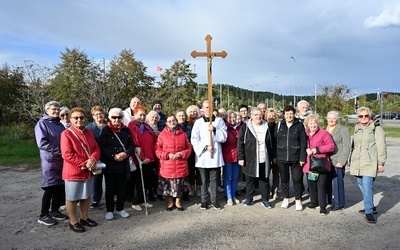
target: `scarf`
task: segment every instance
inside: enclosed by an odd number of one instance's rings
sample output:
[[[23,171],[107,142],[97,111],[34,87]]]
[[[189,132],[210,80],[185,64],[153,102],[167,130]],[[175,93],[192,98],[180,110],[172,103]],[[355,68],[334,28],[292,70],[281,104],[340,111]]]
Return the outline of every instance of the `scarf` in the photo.
[[[135,122],[137,126],[139,126],[140,133],[143,135],[145,131],[148,131],[150,135],[153,135],[153,130],[147,126],[146,127],[146,123],[140,123],[136,121]]]
[[[108,122],[107,125],[113,132],[121,132],[119,131],[123,128],[127,128],[126,127],[122,122],[120,127],[115,127],[115,126],[110,123],[112,122]]]

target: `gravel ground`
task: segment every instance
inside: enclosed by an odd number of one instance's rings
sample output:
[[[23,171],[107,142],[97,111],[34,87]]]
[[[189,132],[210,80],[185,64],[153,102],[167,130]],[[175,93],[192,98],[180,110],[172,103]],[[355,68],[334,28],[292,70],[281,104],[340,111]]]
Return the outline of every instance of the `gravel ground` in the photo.
[[[397,164],[400,160],[400,146],[399,139],[388,138],[388,159],[385,173],[379,175],[375,182],[375,203],[378,207],[377,224],[373,225],[367,223],[363,216],[357,212],[363,208],[362,197],[354,178],[348,174],[345,179],[346,191],[346,209],[330,213],[326,216],[319,215],[319,211],[306,208],[301,212],[294,210],[294,199],[287,210],[280,208],[281,201],[272,201],[273,209],[264,209],[259,201],[260,196],[256,196],[255,203],[248,208],[241,205],[227,206],[223,194],[219,194],[219,202],[225,207],[219,211],[212,209],[200,210],[199,197],[192,197],[191,201],[183,203],[186,209],[183,213],[176,210],[169,212],[165,211],[166,202],[156,201],[153,208],[149,208],[149,215],[131,209],[130,204],[126,202],[126,209],[131,215],[127,220],[118,216],[112,221],[106,221],[104,201],[100,207],[90,211],[90,217],[100,224],[94,228],[87,228],[87,232],[80,234],[70,231],[66,221],[50,227],[37,224],[37,216],[39,212],[42,193],[40,186],[40,169],[36,166],[0,167],[0,219],[0,249],[69,249],[73,248],[90,249],[249,249],[280,249],[285,248],[300,249],[313,248],[336,249],[399,249],[400,239],[399,214],[400,210],[399,199],[399,172]],[[304,208],[310,200],[306,194],[303,199]]]

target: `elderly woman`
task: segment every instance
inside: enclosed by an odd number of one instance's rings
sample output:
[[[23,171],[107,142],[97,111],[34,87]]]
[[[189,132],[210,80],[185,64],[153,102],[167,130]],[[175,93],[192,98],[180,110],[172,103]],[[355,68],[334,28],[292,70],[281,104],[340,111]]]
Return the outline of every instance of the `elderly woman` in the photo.
[[[275,109],[269,108],[265,111],[264,119],[267,121],[270,130],[273,148],[273,154],[275,157],[276,151],[276,123],[277,113]],[[277,165],[276,158],[271,159],[271,168],[273,177],[272,182],[271,193],[271,197],[275,200],[279,199],[278,198],[279,176],[279,169]]]
[[[368,223],[376,223],[376,220],[373,215],[377,213],[373,200],[374,193],[373,192],[373,182],[377,176],[377,172],[384,173],[384,166],[387,156],[385,133],[382,127],[375,124],[372,120],[372,113],[370,109],[365,107],[361,107],[357,110],[358,122],[355,126],[353,147],[350,160],[350,174],[356,176],[358,185],[363,195],[364,208],[358,212],[365,213],[365,217]]]
[[[184,209],[181,203],[181,195],[183,190],[187,187],[186,178],[189,174],[187,160],[191,153],[192,148],[187,136],[180,126],[177,126],[177,121],[175,115],[171,114],[167,116],[166,122],[166,126],[157,139],[155,146],[155,151],[157,156],[160,160],[159,173],[159,186],[158,191],[160,195],[163,195],[168,197],[167,211],[172,211],[175,205],[179,211],[183,211]]]
[[[284,107],[283,112],[284,119],[276,125],[276,157],[280,175],[283,200],[281,207],[286,209],[289,205],[289,184],[290,176],[291,174],[295,196],[295,211],[302,211],[303,207],[301,201],[303,184],[302,183],[302,169],[306,160],[306,138],[304,125],[295,116],[296,111],[294,107],[290,105]]]
[[[330,111],[327,115],[327,124],[326,131],[332,135],[333,140],[335,144],[335,150],[330,154],[331,164],[331,177],[333,178],[334,202],[333,206],[331,210],[332,211],[342,210],[345,206],[345,194],[344,185],[345,167],[350,154],[351,140],[349,130],[348,128],[339,124],[339,113],[336,111]],[[329,191],[332,187],[332,183],[328,181],[328,182],[328,204],[332,194]]]
[[[96,168],[96,163],[100,157],[100,150],[92,131],[84,128],[85,120],[84,110],[80,108],[73,108],[70,112],[70,118],[72,122],[71,126],[62,133],[61,142],[61,149],[64,160],[64,166],[62,175],[65,182],[66,204],[66,209],[70,218],[70,224],[69,226],[71,230],[78,233],[85,232],[85,228],[83,226],[93,227],[97,226],[97,223],[88,217],[88,213],[90,202],[90,198],[93,194],[93,182],[92,173]],[[77,215],[77,201],[80,205],[80,211],[81,217],[79,221]]]
[[[69,112],[70,110],[66,107],[61,107],[60,110],[60,120],[62,124],[63,124],[65,128],[68,128],[71,124],[69,116]]]
[[[106,208],[107,212],[105,217],[108,221],[114,219],[114,196],[116,195],[117,199],[116,204],[116,209],[119,215],[124,218],[130,217],[129,215],[124,209],[124,205],[126,190],[127,174],[130,170],[129,161],[129,156],[134,154],[135,150],[133,141],[131,137],[129,129],[122,123],[123,115],[123,111],[119,108],[112,108],[109,112],[109,121],[106,126],[102,129],[99,140],[99,145],[101,149],[101,159],[107,166],[103,171],[105,178],[105,188]]]
[[[143,106],[139,105],[134,108],[134,120],[131,121],[128,126],[133,139],[134,139],[134,144],[141,149],[140,152],[140,159],[142,162],[143,177],[144,181],[145,190],[148,195],[149,201],[155,201],[153,194],[153,188],[157,186],[157,176],[155,175],[157,166],[156,157],[154,147],[156,140],[156,136],[153,131],[149,124],[146,123],[146,115],[147,109]],[[132,204],[132,209],[141,211],[140,205],[144,206],[144,199],[142,190],[141,186],[140,175],[139,171],[135,171],[136,176],[132,177],[138,180],[136,188],[137,193]],[[147,207],[149,208],[153,207],[153,204],[147,202]]]
[[[193,149],[191,155],[188,160],[189,170],[189,182],[191,187],[192,195],[197,195],[195,196],[200,197],[201,195],[200,184],[201,186],[201,177],[198,168],[195,167],[195,154]],[[188,125],[190,126],[192,131],[194,123],[200,116],[200,111],[199,107],[195,105],[191,105],[186,109],[187,121]],[[191,137],[191,132],[189,137],[188,135],[189,140]],[[179,123],[179,116],[177,116],[178,121]]]
[[[92,119],[93,117],[93,122],[87,125],[86,128],[92,131],[94,135],[97,142],[99,141],[101,130],[106,126],[105,117],[105,113],[103,109],[99,106],[95,106],[91,108]],[[94,208],[99,206],[103,191],[102,186],[103,186],[102,181],[103,183],[103,175],[101,172],[100,174],[96,174],[94,177],[94,189],[93,202],[89,207]]]
[[[261,203],[265,208],[270,209],[272,205],[268,202],[270,189],[269,178],[270,159],[272,158],[272,144],[271,135],[267,124],[263,119],[262,113],[260,108],[255,107],[251,111],[251,118],[246,121],[242,126],[238,135],[237,154],[239,166],[242,166],[242,170],[246,178],[246,199],[243,205],[248,207],[252,204],[255,193],[255,181],[258,180],[259,184],[259,190],[261,194]]]
[[[60,121],[59,113],[60,111],[60,103],[55,101],[46,102],[44,109],[45,113],[35,126],[35,136],[37,145],[40,151],[41,167],[42,174],[41,181],[41,187],[44,191],[41,206],[41,212],[38,219],[38,223],[48,226],[55,225],[59,221],[69,218],[59,212],[60,202],[63,196],[64,190],[64,182],[62,178],[63,160],[61,154],[60,142],[61,134],[65,128]],[[49,213],[50,206],[51,204],[51,213]]]
[[[307,128],[306,134],[307,136],[307,147],[306,151],[308,156],[308,159],[302,171],[308,175],[311,171],[310,172],[311,157],[324,158],[326,159],[326,166],[327,172],[314,174],[318,176],[317,180],[311,180],[307,177],[310,196],[310,203],[308,207],[311,209],[315,209],[318,205],[320,208],[320,215],[327,215],[326,204],[326,183],[331,166],[330,162],[329,153],[332,153],[334,151],[335,147],[332,137],[328,132],[319,128],[319,116],[315,114],[311,114],[305,118],[304,123]]]
[[[149,112],[146,117],[146,121],[150,126],[153,130],[154,135],[157,136],[161,133],[160,132],[157,124],[160,119],[160,115],[155,111],[153,110]]]
[[[225,164],[223,167],[223,178],[224,188],[227,199],[227,205],[232,206],[241,202],[236,198],[236,194],[240,169],[240,165],[238,164],[237,151],[237,145],[238,137],[241,125],[236,121],[236,113],[233,111],[228,111],[227,116],[227,120],[226,124],[227,128],[227,140],[222,144],[222,148],[223,156]]]

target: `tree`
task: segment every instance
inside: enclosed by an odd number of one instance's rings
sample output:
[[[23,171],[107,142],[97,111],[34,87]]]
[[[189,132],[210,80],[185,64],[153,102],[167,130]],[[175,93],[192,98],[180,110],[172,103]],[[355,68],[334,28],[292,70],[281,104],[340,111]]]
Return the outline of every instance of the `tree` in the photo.
[[[139,60],[135,59],[134,54],[131,50],[123,50],[118,57],[114,57],[110,63],[110,70],[108,76],[107,89],[108,94],[118,93],[118,95],[113,95],[113,105],[120,107],[128,107],[131,97],[137,96],[141,99],[144,105],[149,104],[154,97],[154,77],[147,75],[147,67]]]
[[[19,112],[20,108],[18,108],[16,100],[21,98],[23,89],[25,88],[22,72],[17,68],[12,69],[8,65],[4,65],[0,70],[0,124],[2,124],[5,120],[8,125],[13,122],[17,122],[19,117]]]
[[[314,100],[314,104],[316,108],[315,112],[317,112],[321,117],[325,117],[328,112],[334,110],[341,112],[345,110],[345,106],[347,95],[347,89],[348,89],[346,85],[342,84],[343,85],[320,85],[320,95],[318,93],[316,103]]]
[[[161,76],[161,80],[159,83],[160,87],[157,91],[156,95],[156,99],[159,99],[163,101],[163,110],[170,112],[174,112],[180,109],[185,109],[189,106],[195,104],[196,94],[196,83],[194,80],[197,75],[190,70],[190,63],[186,63],[186,60],[179,60],[181,61],[176,61],[172,64],[171,68],[165,70],[165,71]]]
[[[91,108],[90,105],[94,104],[94,100],[90,99],[90,90],[89,85],[97,83],[100,76],[100,70],[99,66],[89,59],[87,55],[84,51],[81,51],[77,48],[69,49],[67,47],[65,52],[61,52],[61,63],[56,65],[53,73],[55,77],[50,85],[49,93],[55,100],[60,102],[63,106],[74,107],[81,107],[87,110]]]

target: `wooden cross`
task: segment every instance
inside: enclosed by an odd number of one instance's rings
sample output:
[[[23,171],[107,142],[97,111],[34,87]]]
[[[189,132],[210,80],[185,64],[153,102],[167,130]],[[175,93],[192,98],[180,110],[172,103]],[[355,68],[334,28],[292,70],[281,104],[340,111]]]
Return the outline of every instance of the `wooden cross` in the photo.
[[[211,49],[211,44],[212,36],[208,34],[205,38],[207,47],[207,51],[206,52],[202,52],[192,51],[191,55],[193,58],[200,57],[206,57],[207,59],[207,64],[208,86],[208,100],[209,106],[210,124],[212,124],[212,113],[213,109],[212,90],[212,59],[215,57],[220,57],[224,58],[228,55],[225,51],[219,52],[212,52]],[[212,131],[210,131],[210,144],[208,145],[212,146],[213,144],[212,135]],[[212,158],[214,154],[210,153],[210,157]]]

